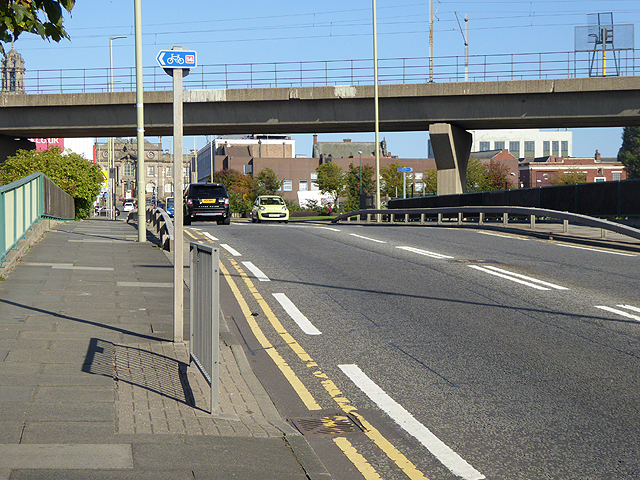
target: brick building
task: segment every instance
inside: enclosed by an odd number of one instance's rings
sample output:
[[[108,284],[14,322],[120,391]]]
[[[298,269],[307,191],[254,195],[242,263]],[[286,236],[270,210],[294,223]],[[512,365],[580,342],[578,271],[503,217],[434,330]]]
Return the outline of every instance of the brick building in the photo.
[[[615,158],[602,158],[597,150],[593,158],[569,158],[550,156],[521,161],[519,167],[519,178],[522,187],[528,188],[546,186],[551,185],[551,179],[558,174],[574,172],[586,174],[587,183],[625,180],[627,176],[624,165]]]

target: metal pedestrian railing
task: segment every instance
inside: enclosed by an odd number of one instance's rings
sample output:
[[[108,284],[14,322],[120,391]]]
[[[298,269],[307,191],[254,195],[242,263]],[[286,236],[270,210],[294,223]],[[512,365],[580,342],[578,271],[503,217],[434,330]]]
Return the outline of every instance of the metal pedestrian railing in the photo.
[[[470,82],[574,78],[584,78],[604,75],[604,66],[597,63],[594,68],[590,52],[572,52],[534,53],[478,55],[469,55],[468,74],[465,70],[465,59],[462,55],[433,58],[433,76],[430,71],[428,57],[383,58],[378,60],[378,78],[380,84],[407,84],[464,82],[466,74]],[[373,59],[341,60],[223,64],[200,65],[183,80],[184,88],[189,90],[204,89],[281,88],[347,85],[374,85]],[[25,74],[25,91],[30,94],[91,93],[108,91],[110,68],[92,69],[28,70]],[[619,76],[640,76],[640,49],[617,50],[617,67],[614,73]],[[157,66],[143,67],[143,90],[148,91],[169,90],[173,89],[171,79]],[[134,92],[136,84],[136,73],[134,67],[113,68],[113,92]],[[612,68],[606,71],[611,75]]]
[[[218,249],[207,245],[191,242],[190,247],[190,355],[211,387],[211,415],[219,415],[219,260],[219,254]]]
[[[36,173],[13,183],[0,187],[0,261],[6,261],[8,252],[14,248],[18,243],[42,216],[44,212],[44,174]]]

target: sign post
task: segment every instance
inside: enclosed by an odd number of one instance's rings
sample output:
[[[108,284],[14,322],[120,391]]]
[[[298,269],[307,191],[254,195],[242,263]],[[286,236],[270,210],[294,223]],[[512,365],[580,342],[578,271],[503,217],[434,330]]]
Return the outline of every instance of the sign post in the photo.
[[[183,166],[182,161],[183,139],[183,112],[182,77],[188,75],[191,68],[196,68],[196,52],[187,50],[181,46],[174,46],[169,50],[160,51],[156,59],[159,65],[164,68],[165,72],[173,77],[173,132],[174,148],[173,175],[174,197],[174,250],[173,254],[174,268],[174,343],[183,342],[183,319],[184,265],[183,212],[183,178],[182,174]]]
[[[410,167],[404,167],[400,168],[397,168],[397,172],[402,173],[403,173],[403,199],[407,198],[406,197],[406,174],[412,172],[412,168]]]

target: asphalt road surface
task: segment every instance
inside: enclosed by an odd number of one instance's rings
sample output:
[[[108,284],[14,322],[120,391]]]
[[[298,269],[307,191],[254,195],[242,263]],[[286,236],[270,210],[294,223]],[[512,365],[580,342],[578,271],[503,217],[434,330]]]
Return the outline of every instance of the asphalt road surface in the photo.
[[[476,479],[640,479],[640,254],[578,246],[471,229],[297,224],[256,224],[235,222],[228,226],[194,222],[188,237],[219,246],[222,266],[222,306],[229,323],[244,342],[248,358],[284,419],[296,423],[335,479],[383,478]]]

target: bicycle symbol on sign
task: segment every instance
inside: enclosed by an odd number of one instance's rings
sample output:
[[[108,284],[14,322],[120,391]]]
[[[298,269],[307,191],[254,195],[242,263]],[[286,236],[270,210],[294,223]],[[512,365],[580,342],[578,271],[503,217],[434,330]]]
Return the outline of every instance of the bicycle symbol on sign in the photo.
[[[171,64],[176,63],[180,65],[184,63],[185,59],[179,54],[174,53],[168,58],[167,58],[166,62],[167,64]]]

